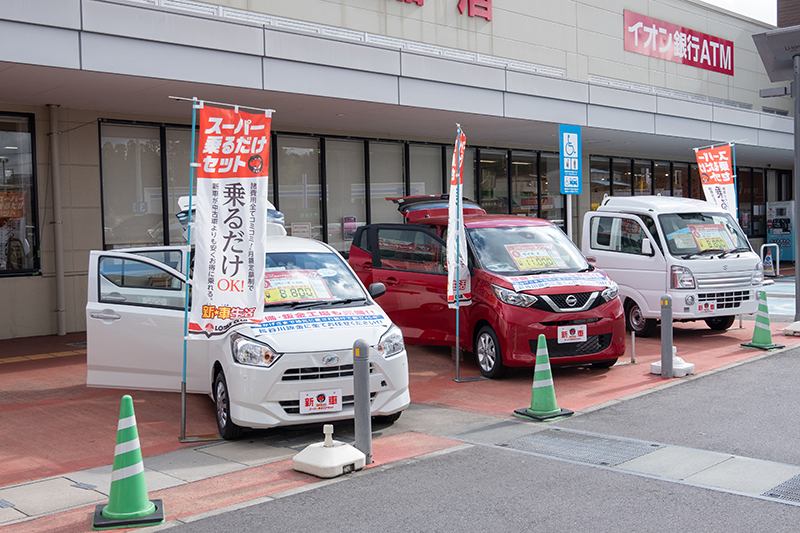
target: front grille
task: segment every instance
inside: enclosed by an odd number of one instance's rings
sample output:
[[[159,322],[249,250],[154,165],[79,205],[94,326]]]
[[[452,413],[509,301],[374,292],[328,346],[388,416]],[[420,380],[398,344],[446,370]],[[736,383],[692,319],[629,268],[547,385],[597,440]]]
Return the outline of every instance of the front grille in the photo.
[[[295,400],[280,401],[279,403],[284,410],[286,414],[299,414],[300,412],[299,399]],[[349,395],[347,396],[342,396],[342,408],[345,409],[354,407],[354,395]],[[370,394],[370,404],[373,401],[377,393],[372,391]]]
[[[740,307],[743,302],[749,301],[751,295],[750,291],[733,291],[731,292],[707,293],[702,293],[698,294],[698,302],[715,302],[717,309],[730,309]]]
[[[353,376],[353,364],[336,366],[326,367],[311,367],[287,369],[282,376],[281,381],[300,381],[309,380],[332,379],[343,377]],[[370,362],[370,373],[374,373],[374,366]]]
[[[605,303],[604,299],[600,297],[600,292],[596,292],[573,293],[553,294],[545,295],[536,295],[537,300],[531,307],[544,311],[551,312],[559,312],[563,313],[568,312],[585,311],[596,307]],[[575,296],[577,301],[575,305],[571,306],[567,304],[566,300],[570,295]]]
[[[608,348],[611,342],[612,334],[608,333],[607,334],[593,335],[588,337],[587,341],[575,343],[558,343],[557,339],[547,339],[547,343],[548,355],[551,359],[555,358],[588,355],[600,352]],[[536,355],[538,339],[535,340],[529,340],[529,345],[532,353]]]
[[[697,289],[706,291],[719,290],[742,289],[751,286],[752,272],[725,272],[727,273],[709,274],[698,274],[695,276],[697,281]]]

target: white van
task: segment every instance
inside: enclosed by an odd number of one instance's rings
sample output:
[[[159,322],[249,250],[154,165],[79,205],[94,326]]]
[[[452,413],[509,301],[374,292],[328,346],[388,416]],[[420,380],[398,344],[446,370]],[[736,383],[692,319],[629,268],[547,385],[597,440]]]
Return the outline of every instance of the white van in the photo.
[[[756,313],[760,294],[764,280],[762,264],[735,219],[727,212],[708,202],[692,199],[662,196],[614,197],[605,198],[597,210],[587,213],[584,218],[581,249],[589,262],[607,273],[619,285],[619,295],[624,304],[627,328],[643,338],[653,334],[661,313],[661,298],[665,293],[671,295],[673,316],[676,321],[704,320],[711,329],[725,330],[733,324],[736,315]]]

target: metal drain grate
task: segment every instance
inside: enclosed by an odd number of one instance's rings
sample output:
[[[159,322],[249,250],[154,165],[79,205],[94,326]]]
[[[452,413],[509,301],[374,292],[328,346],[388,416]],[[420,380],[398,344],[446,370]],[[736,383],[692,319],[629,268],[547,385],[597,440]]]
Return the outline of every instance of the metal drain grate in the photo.
[[[800,474],[771,489],[761,494],[763,496],[798,503],[800,503]]]
[[[510,441],[507,446],[514,449],[601,466],[615,466],[665,447],[662,445],[605,436],[597,436],[554,429],[550,429]]]

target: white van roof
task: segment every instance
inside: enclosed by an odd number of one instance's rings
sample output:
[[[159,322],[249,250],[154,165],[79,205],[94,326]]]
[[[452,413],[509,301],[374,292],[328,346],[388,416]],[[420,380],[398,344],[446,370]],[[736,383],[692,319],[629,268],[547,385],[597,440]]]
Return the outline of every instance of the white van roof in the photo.
[[[668,213],[703,212],[726,213],[726,211],[712,203],[700,200],[689,198],[666,196],[616,196],[606,197],[596,211],[631,212],[651,212],[655,214]]]

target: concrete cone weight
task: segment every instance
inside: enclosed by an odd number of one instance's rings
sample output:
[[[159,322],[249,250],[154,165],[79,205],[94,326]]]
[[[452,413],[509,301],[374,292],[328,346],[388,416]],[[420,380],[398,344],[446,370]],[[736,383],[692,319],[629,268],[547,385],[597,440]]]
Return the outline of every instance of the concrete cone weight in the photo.
[[[767,297],[765,291],[761,291],[758,309],[756,314],[756,318],[753,335],[753,340],[749,343],[742,343],[741,346],[749,348],[768,350],[785,347],[782,345],[773,343],[771,333]]]
[[[540,333],[538,340],[530,407],[518,409],[514,411],[515,416],[523,418],[541,421],[564,417],[572,415],[574,411],[559,408],[556,402],[554,387],[545,336]]]
[[[122,398],[118,425],[109,501],[108,505],[98,505],[95,510],[92,527],[93,530],[112,529],[154,525],[164,522],[164,512],[161,500],[149,500],[146,485],[143,462],[134,412],[132,396],[126,395]]]

